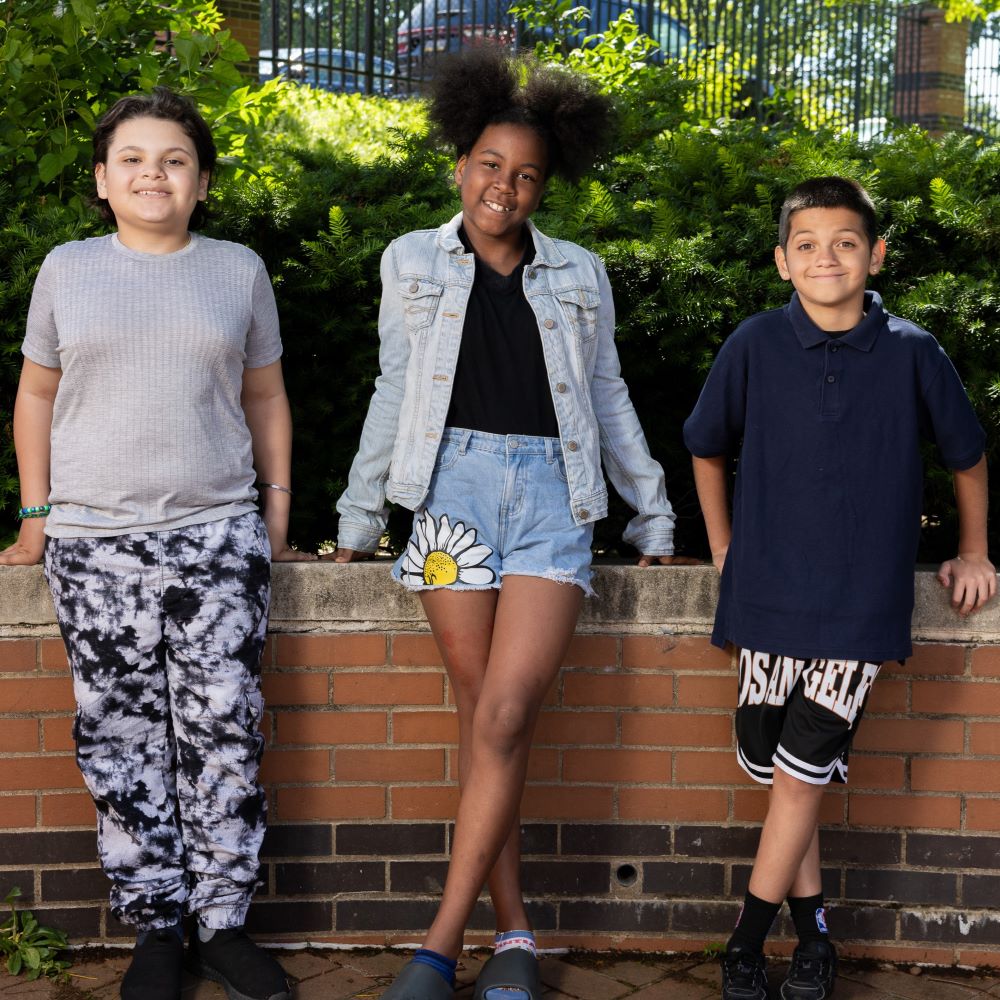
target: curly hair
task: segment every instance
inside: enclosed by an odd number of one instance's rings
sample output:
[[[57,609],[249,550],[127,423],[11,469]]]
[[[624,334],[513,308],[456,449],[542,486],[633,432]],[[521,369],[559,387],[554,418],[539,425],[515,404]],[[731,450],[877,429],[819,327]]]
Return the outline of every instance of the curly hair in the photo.
[[[529,56],[511,56],[494,44],[485,44],[467,49],[438,63],[431,83],[429,116],[437,136],[456,147],[458,157],[469,154],[486,127],[496,124],[524,125],[536,131],[546,142],[548,153],[547,175],[558,175],[572,181],[586,173],[601,153],[610,147],[615,125],[612,102],[585,77],[556,66],[542,65]]]
[[[156,86],[151,94],[138,93],[122,97],[104,113],[97,123],[93,138],[92,165],[106,164],[113,136],[119,125],[131,119],[145,117],[175,122],[193,143],[197,155],[199,171],[208,172],[210,181],[217,159],[217,151],[209,127],[191,101],[163,86]],[[106,222],[115,223],[115,217],[109,202],[95,193],[91,200]],[[204,202],[198,201],[188,226],[192,230],[200,227],[208,219],[208,212]]]

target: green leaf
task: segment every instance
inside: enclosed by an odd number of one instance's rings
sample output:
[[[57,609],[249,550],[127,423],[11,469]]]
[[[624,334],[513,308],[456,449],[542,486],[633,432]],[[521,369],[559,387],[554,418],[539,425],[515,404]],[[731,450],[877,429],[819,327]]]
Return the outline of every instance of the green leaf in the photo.
[[[52,152],[44,154],[38,164],[38,175],[43,183],[47,183],[51,181],[62,172],[63,164],[61,156]]]

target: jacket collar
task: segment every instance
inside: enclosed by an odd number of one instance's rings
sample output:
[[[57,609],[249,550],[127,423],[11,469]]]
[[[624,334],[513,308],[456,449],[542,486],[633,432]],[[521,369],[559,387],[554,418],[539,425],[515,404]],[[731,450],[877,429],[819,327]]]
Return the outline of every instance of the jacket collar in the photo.
[[[534,266],[561,267],[569,263],[555,241],[541,232],[529,219],[526,224],[535,247],[535,256],[531,262]],[[436,244],[447,253],[465,254],[465,250],[457,232],[463,220],[461,212],[437,229]]]
[[[852,330],[837,339],[840,343],[865,352],[871,352],[878,334],[888,321],[879,293],[866,290],[864,298],[864,317]],[[801,303],[797,292],[794,292],[786,309],[786,314],[802,347],[806,349],[814,347],[829,340],[829,334],[818,327],[807,314]]]

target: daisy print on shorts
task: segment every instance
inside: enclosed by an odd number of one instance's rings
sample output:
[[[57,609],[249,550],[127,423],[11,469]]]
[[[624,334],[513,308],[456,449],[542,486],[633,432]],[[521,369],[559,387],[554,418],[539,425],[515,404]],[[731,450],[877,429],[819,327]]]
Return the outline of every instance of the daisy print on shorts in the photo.
[[[493,553],[491,546],[477,543],[477,531],[473,528],[468,528],[460,521],[452,525],[446,513],[437,519],[426,509],[414,522],[413,531],[400,566],[401,583],[420,586],[447,586],[455,583],[476,586],[490,586],[497,580],[494,571],[484,564]]]

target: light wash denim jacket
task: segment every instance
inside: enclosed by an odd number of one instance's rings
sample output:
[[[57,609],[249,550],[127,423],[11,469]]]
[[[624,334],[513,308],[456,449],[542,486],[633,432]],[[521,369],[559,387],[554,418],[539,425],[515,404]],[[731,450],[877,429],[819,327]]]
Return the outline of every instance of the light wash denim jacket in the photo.
[[[458,236],[461,213],[436,230],[414,231],[390,243],[381,260],[382,296],[379,317],[380,369],[346,491],[336,504],[340,517],[338,546],[373,552],[386,527],[386,498],[415,511],[426,497],[448,412],[469,294],[474,276],[474,255],[466,253]],[[666,495],[663,470],[651,456],[621,373],[614,338],[614,304],[605,268],[598,257],[575,244],[546,237],[529,221],[529,230],[536,249],[534,260],[523,271],[523,290],[537,318],[559,431],[574,519],[580,525],[606,516],[608,497],[600,459],[617,491],[636,512],[622,537],[645,555],[667,555],[673,552],[674,514]]]

